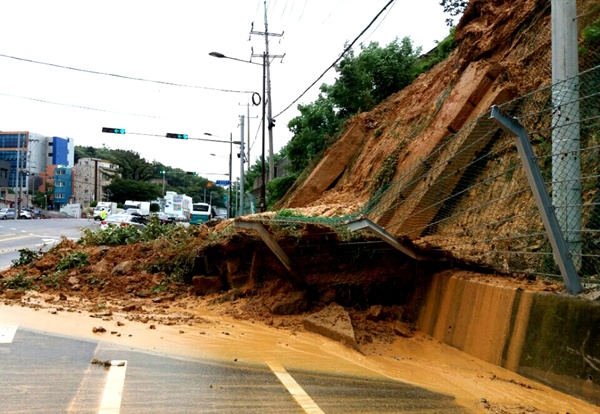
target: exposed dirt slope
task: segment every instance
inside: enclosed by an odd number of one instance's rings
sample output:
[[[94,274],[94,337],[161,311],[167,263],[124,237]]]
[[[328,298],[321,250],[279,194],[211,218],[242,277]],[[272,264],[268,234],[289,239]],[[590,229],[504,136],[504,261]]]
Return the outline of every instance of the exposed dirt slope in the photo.
[[[550,1],[544,0],[471,0],[465,14],[456,30],[457,48],[449,58],[421,76],[409,86],[389,98],[370,112],[358,115],[349,121],[341,138],[327,150],[322,160],[303,183],[296,183],[293,193],[288,193],[280,206],[292,208],[333,203],[344,203],[358,207],[369,199],[370,195],[379,188],[384,169],[390,167],[384,162],[394,156],[395,178],[409,170],[441,143],[448,136],[458,131],[466,124],[489,109],[492,104],[499,104],[548,84],[551,80],[551,65]],[[590,0],[578,1],[578,9],[583,14],[596,3]]]

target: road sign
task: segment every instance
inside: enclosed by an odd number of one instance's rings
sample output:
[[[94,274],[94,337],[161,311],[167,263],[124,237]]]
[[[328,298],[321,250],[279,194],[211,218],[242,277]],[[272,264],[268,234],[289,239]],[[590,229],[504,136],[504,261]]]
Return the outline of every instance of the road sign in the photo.
[[[230,183],[230,181],[228,180],[216,180],[216,184],[219,185],[229,185]]]

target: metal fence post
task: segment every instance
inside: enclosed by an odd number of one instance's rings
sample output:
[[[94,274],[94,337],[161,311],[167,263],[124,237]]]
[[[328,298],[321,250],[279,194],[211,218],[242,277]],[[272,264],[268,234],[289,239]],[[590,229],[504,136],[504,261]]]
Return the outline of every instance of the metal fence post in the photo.
[[[503,113],[500,108],[494,105],[491,109],[491,117],[506,131],[515,135],[515,143],[537,206],[552,248],[555,259],[559,268],[568,292],[574,295],[583,291],[580,279],[571,257],[551,203],[550,197],[546,190],[541,172],[537,163],[525,128],[514,118]]]

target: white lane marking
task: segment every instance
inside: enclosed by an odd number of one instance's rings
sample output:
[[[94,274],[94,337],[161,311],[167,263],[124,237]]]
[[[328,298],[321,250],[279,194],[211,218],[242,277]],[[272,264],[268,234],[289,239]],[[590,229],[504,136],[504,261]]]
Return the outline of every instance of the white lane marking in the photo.
[[[121,401],[124,383],[127,364],[127,361],[123,360],[112,360],[111,363],[100,407],[99,414],[119,414],[120,412]]]
[[[290,393],[292,396],[304,411],[309,414],[325,414],[320,408],[301,387],[285,369],[284,367],[277,363],[268,363],[268,366]]]
[[[0,325],[0,343],[12,343],[15,334],[19,326],[15,325]]]

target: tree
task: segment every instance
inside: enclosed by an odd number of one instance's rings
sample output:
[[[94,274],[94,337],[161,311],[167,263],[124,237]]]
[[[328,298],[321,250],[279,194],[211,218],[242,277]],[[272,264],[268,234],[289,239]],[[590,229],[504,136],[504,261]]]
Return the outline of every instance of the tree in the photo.
[[[140,157],[139,153],[131,151],[121,150],[112,150],[109,160],[118,166],[118,172],[121,178],[126,180],[145,181],[156,178],[157,172],[155,166],[149,163],[144,159]]]
[[[361,46],[362,50],[358,57],[355,57],[353,51],[349,51],[336,67],[339,77],[332,86],[323,85],[321,89],[332,102],[340,117],[344,119],[361,112],[368,111],[388,97],[409,85],[416,76],[414,64],[420,54],[421,48],[413,48],[411,38],[405,37],[400,42],[396,39],[383,49],[377,42],[371,42],[367,47]]]
[[[305,105],[297,105],[301,115],[294,118],[288,123],[289,130],[293,133],[293,137],[281,151],[290,160],[292,173],[299,173],[306,167],[311,159],[325,148],[328,137],[333,136],[338,130],[343,119],[335,112],[333,102],[320,94],[318,98],[315,102]]]
[[[106,187],[112,193],[111,201],[123,203],[127,200],[139,200],[143,201],[156,199],[162,195],[162,186],[155,183],[142,182],[134,180],[117,178],[112,181],[112,183]]]
[[[443,8],[445,13],[449,13],[453,17],[460,15],[464,12],[468,4],[468,0],[441,0],[440,4]],[[450,18],[446,18],[446,24],[449,26],[453,26],[454,19]]]

